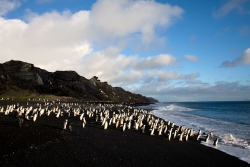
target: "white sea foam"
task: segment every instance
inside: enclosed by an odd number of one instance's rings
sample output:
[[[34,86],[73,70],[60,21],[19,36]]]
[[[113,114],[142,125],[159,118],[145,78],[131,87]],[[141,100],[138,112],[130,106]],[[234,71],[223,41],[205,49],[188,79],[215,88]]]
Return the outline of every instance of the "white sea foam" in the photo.
[[[176,112],[185,111],[195,111],[195,109],[185,107],[179,106],[177,106],[173,104],[170,104],[172,105],[157,107],[153,107],[154,109],[162,111],[178,111]]]
[[[200,128],[204,132],[208,133],[209,132],[213,132],[215,138],[219,138],[218,146],[216,147],[213,146],[213,140],[207,143],[202,143],[205,145],[216,148],[229,154],[238,157],[238,158],[247,162],[250,164],[250,140],[249,136],[250,130],[250,125],[239,124],[232,122],[224,121],[217,119],[199,116],[194,114],[190,113],[190,111],[195,111],[197,109],[180,106],[173,104],[165,106],[154,106],[153,109],[152,114],[165,120],[173,122],[177,125],[185,125],[186,128],[192,128],[197,132]]]

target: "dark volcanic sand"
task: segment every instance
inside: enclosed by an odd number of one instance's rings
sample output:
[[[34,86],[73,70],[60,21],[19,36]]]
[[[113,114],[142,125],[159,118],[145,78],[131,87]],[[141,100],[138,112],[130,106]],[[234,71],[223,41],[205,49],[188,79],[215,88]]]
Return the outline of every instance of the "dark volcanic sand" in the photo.
[[[150,136],[148,131],[144,134],[131,129],[124,132],[120,129],[115,129],[114,125],[110,126],[106,131],[99,123],[95,123],[94,120],[87,120],[87,125],[83,130],[79,116],[75,117],[71,114],[70,120],[74,131],[64,133],[62,129],[62,122],[66,117],[56,118],[54,113],[49,116],[44,115],[38,118],[36,122],[29,121],[25,121],[23,128],[17,125],[15,114],[11,114],[7,116],[0,112],[0,166],[72,166],[162,166],[242,166],[250,166],[249,164],[234,157],[220,151],[200,144],[196,141],[192,140],[180,142],[176,140],[167,141],[165,136],[157,136],[159,135]],[[4,106],[8,103],[13,105],[16,102],[0,101],[0,106]]]

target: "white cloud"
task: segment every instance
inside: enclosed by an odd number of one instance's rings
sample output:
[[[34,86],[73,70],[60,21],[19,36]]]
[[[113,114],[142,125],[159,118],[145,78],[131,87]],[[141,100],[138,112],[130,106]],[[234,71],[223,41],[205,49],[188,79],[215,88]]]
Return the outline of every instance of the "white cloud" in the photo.
[[[201,75],[198,73],[193,73],[185,75],[184,74],[184,78],[190,80],[192,80],[199,77]]]
[[[234,67],[242,65],[250,65],[250,48],[249,48],[245,50],[243,54],[239,57],[230,62],[231,61],[227,61],[229,60],[223,62],[220,67]]]
[[[131,0],[123,1],[117,1],[103,0],[97,2],[90,11],[81,11],[73,13],[67,10],[60,13],[55,11],[44,13],[40,15],[29,10],[26,11],[25,21],[17,19],[7,19],[0,17],[0,62],[4,62],[12,59],[26,61],[49,71],[62,70],[72,70],[89,79],[97,75],[101,81],[106,81],[113,86],[121,86],[128,90],[132,90],[144,95],[159,95],[159,99],[163,99],[168,94],[170,98],[176,95],[187,99],[187,95],[201,95],[204,93],[212,96],[211,92],[215,93],[220,90],[222,93],[227,91],[219,88],[222,84],[217,83],[217,86],[212,86],[196,79],[201,75],[197,72],[184,74],[174,71],[165,71],[166,67],[174,68],[178,60],[172,55],[166,53],[144,57],[137,55],[128,55],[122,54],[125,48],[135,44],[145,48],[149,45],[154,44],[162,43],[163,39],[159,35],[157,31],[159,27],[165,30],[174,23],[176,19],[180,18],[183,12],[181,8],[167,4],[161,4],[154,1],[135,1]],[[242,63],[249,63],[249,48],[240,58]],[[199,60],[197,56],[193,55],[186,55],[185,58],[190,61],[195,62]],[[240,90],[236,88],[248,89],[235,84],[235,92]],[[180,81],[184,84],[175,84]],[[230,83],[223,85],[228,87]]]
[[[166,81],[179,79],[181,78],[181,74],[176,72],[170,71],[162,71],[159,70],[155,71],[150,71],[146,74],[151,77],[154,77],[158,80],[156,81],[162,82]]]
[[[240,84],[236,82],[218,82],[213,85],[206,83],[198,82],[192,85],[183,86],[179,87],[174,84],[169,83],[157,82],[150,82],[152,83],[145,84],[138,88],[134,87],[131,89],[128,88],[128,90],[132,90],[137,93],[142,92],[145,94],[149,95],[158,99],[161,101],[232,101],[237,99],[238,100],[245,100],[249,98],[250,86],[245,86]]]
[[[239,12],[240,13],[246,13],[244,9],[244,5],[250,1],[248,0],[229,0],[217,10],[212,12],[213,18],[218,19],[222,18],[229,14],[231,12],[235,10]]]
[[[9,12],[17,8],[21,5],[20,1],[16,0],[0,0],[0,16],[4,16],[5,15]]]
[[[15,19],[8,19],[0,18],[0,35],[1,37],[0,42],[0,46],[1,54],[5,56],[0,57],[1,62],[7,61],[11,59],[24,61],[32,63],[41,66],[49,64],[55,62],[66,60],[74,62],[75,59],[79,59],[85,55],[92,52],[92,47],[91,43],[87,40],[86,35],[86,25],[84,24],[88,19],[88,12],[83,11],[73,14],[67,11],[62,13],[54,12],[44,14],[33,18],[27,23],[21,20]],[[65,69],[63,65],[58,69]]]
[[[193,55],[185,55],[185,58],[189,61],[194,62],[198,62],[199,60],[199,58],[197,56]]]
[[[173,22],[176,18],[180,18],[183,11],[180,7],[176,6],[172,6],[168,4],[161,4],[154,1],[141,1],[127,0],[117,1],[103,0],[98,2],[94,5],[90,14],[90,18],[92,26],[98,32],[104,32],[97,34],[106,38],[107,37],[112,40],[119,38],[127,37],[133,35],[133,40],[135,37],[135,32],[142,43],[149,43],[158,38],[155,30],[157,27],[161,27],[168,28]]]
[[[144,75],[143,74],[141,71],[136,71],[132,70],[128,73],[124,72],[125,71],[120,71],[118,75],[117,76],[112,78],[110,81],[111,83],[115,83],[114,87],[115,86],[131,86],[135,85],[140,84],[141,81]]]
[[[147,77],[151,78],[151,82],[152,81],[154,77],[157,81],[162,82],[174,80],[192,80],[198,77],[199,77],[199,73],[194,73],[185,75],[183,74],[177,73],[179,72],[167,71],[158,70],[154,70],[152,71],[148,71],[147,73]]]
[[[103,80],[114,82],[121,82],[114,79],[119,76],[121,78],[124,76],[131,74],[137,77],[141,75],[140,70],[144,70],[162,67],[173,64],[176,60],[173,56],[165,54],[142,58],[137,55],[126,55],[120,54],[124,48],[131,46],[130,42],[136,43],[142,47],[146,47],[151,44],[162,43],[162,39],[158,35],[157,28],[161,28],[165,30],[177,19],[181,17],[183,10],[177,6],[172,6],[168,4],[163,4],[152,1],[137,1],[131,0],[123,1],[101,0],[96,2],[90,11],[80,11],[72,14],[69,10],[61,12],[54,11],[44,13],[40,15],[28,9],[26,10],[25,21],[17,19],[7,19],[0,17],[0,50],[1,52],[0,61],[5,62],[11,59],[20,60],[31,63],[38,67],[43,68],[49,71],[62,70],[75,70],[81,75],[90,78],[95,75],[99,76]]]
[[[137,70],[142,70],[149,69],[160,68],[165,66],[172,65],[177,62],[177,59],[170,55],[166,54],[160,54],[160,55],[144,58],[142,58],[139,60],[138,61],[133,68]]]
[[[82,64],[80,71],[83,72],[85,77],[89,78],[95,75],[99,77],[101,80],[105,80],[110,82],[115,81],[120,82],[122,82],[115,79],[116,78],[121,75],[125,74],[124,71],[129,70],[133,64],[138,60],[137,56],[126,56],[118,53],[120,52],[119,48],[115,47],[111,47],[104,50],[97,52],[95,52],[85,57],[83,57],[79,65]]]
[[[145,80],[144,72],[153,68],[158,69],[164,66],[170,65],[175,62],[175,58],[169,55],[158,55],[153,57],[145,58],[140,58],[136,55],[124,56],[126,55],[119,54],[120,50],[116,47],[111,47],[104,50],[98,52],[94,52],[89,55],[82,58],[78,65],[71,66],[70,68],[74,68],[74,66],[78,66],[78,71],[84,72],[84,71],[88,72],[84,74],[85,77],[90,78],[93,76],[98,76],[102,80],[108,81],[113,84],[136,83],[143,79]]]

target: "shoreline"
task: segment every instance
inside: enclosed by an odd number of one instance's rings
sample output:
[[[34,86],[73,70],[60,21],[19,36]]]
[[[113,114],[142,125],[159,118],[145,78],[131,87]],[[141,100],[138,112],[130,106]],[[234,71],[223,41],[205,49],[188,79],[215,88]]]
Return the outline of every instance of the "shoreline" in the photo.
[[[162,105],[152,105],[156,107],[152,113],[161,118],[165,120],[170,120],[174,121],[178,125],[187,125],[186,128],[192,128],[195,130],[201,129],[203,132],[208,133],[212,130],[214,135],[213,140],[209,139],[206,143],[204,140],[201,144],[221,151],[236,157],[246,162],[250,165],[249,148],[248,136],[239,136],[242,134],[246,134],[248,131],[248,129],[239,130],[243,128],[242,127],[237,130],[229,126],[224,128],[223,124],[216,120],[216,115],[212,121],[209,119],[212,117],[206,117],[205,114],[199,118],[199,114],[193,114],[189,111],[194,111],[198,110],[201,111],[202,109],[196,106],[204,106],[199,102],[191,102],[195,104],[190,106],[190,102],[174,102],[176,103],[166,103]],[[213,145],[214,141],[212,141],[217,138],[219,138],[218,146]],[[236,102],[235,106],[239,104],[246,103],[247,102]],[[183,112],[181,111],[186,111],[185,114],[179,114]],[[141,108],[150,109],[146,106]],[[224,102],[215,102],[220,103],[224,105]],[[206,122],[205,118],[208,118],[208,122]],[[210,103],[214,106],[214,102]],[[174,111],[178,111],[175,115]],[[171,113],[174,112],[172,117]],[[215,126],[218,125],[218,128]],[[164,107],[160,109],[160,107]],[[236,121],[237,123],[237,118]]]
[[[14,114],[6,115],[0,112],[0,130],[1,134],[0,141],[2,145],[0,149],[0,163],[4,166],[28,165],[37,166],[53,165],[54,166],[101,166],[105,165],[130,166],[149,165],[154,166],[158,165],[163,166],[180,166],[189,165],[198,166],[203,165],[207,166],[232,165],[249,166],[249,164],[235,157],[218,150],[205,146],[194,140],[182,141],[182,142],[175,140],[168,141],[165,136],[157,136],[159,135],[150,136],[148,128],[144,134],[133,129],[122,131],[122,128],[116,129],[114,124],[110,126],[105,131],[99,122],[96,123],[93,119],[86,118],[87,123],[84,129],[77,115],[75,118],[73,115],[69,118],[65,116],[57,118],[54,113],[49,116],[43,115],[38,118],[36,122],[30,121],[25,121],[23,127],[18,127]],[[73,128],[72,132],[68,131],[64,133],[62,129],[62,123],[66,117],[70,120]],[[0,101],[0,106],[4,105]]]

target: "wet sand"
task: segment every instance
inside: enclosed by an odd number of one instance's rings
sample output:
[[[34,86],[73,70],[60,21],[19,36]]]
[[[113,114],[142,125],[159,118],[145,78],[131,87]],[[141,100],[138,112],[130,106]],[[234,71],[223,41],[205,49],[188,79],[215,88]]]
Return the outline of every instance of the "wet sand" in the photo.
[[[144,134],[133,129],[127,130],[123,132],[121,128],[116,129],[114,125],[109,126],[107,130],[104,130],[100,122],[96,123],[93,119],[86,119],[87,123],[84,129],[78,116],[74,117],[72,114],[70,118],[65,116],[57,118],[53,112],[50,116],[43,115],[37,118],[36,122],[25,120],[23,126],[19,127],[14,113],[7,115],[7,116],[0,112],[0,166],[90,166],[139,166],[143,165],[148,166],[234,166],[250,166],[249,164],[237,158],[212,148],[204,146],[195,140],[183,141],[174,140],[168,141],[165,135],[159,136],[158,135],[150,136],[148,128]],[[71,131],[62,131],[62,123],[66,118],[70,120],[73,130]],[[9,104],[13,104],[13,102],[0,101],[0,107]]]

